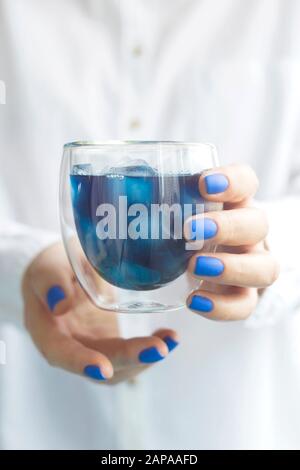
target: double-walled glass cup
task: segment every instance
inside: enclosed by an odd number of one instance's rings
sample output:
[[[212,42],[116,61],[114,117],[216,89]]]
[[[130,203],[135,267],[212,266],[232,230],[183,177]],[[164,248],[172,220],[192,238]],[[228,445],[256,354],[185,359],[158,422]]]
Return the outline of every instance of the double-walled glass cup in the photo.
[[[73,142],[65,145],[61,167],[60,196],[61,225],[64,244],[72,266],[79,282],[92,301],[101,309],[129,313],[151,313],[178,309],[184,306],[189,293],[200,285],[188,268],[191,257],[205,245],[205,251],[214,251],[214,246],[203,239],[190,223],[192,243],[186,241],[184,229],[191,217],[204,212],[221,209],[220,205],[205,201],[200,195],[198,182],[202,172],[218,165],[215,147],[210,144],[160,141],[154,142],[149,141],[141,142],[131,141],[123,142],[113,141],[109,142]]]

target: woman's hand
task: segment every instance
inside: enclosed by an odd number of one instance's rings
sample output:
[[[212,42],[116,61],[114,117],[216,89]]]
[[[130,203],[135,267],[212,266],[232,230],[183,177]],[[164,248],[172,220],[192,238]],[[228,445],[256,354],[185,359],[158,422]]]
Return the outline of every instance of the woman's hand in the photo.
[[[117,319],[114,313],[101,311],[92,304],[76,281],[62,244],[58,243],[48,248],[38,255],[25,272],[23,280],[23,293],[25,308],[25,324],[36,346],[50,364],[101,382],[115,383],[131,379],[151,365],[163,359],[178,343],[177,335],[173,330],[163,329],[156,331],[152,336],[128,339],[124,339],[119,336]]]
[[[199,180],[199,189],[201,194],[206,200],[224,203],[224,210],[219,212],[211,212],[189,219],[185,226],[185,235],[188,240],[191,233],[201,232],[205,241],[201,252],[196,252],[190,261],[189,270],[197,278],[204,281],[198,290],[193,292],[187,300],[187,304],[190,309],[208,318],[216,320],[238,320],[245,319],[254,311],[258,298],[258,290],[265,288],[270,285],[277,279],[279,272],[278,266],[266,246],[265,241],[268,231],[268,226],[265,214],[262,210],[253,206],[252,199],[258,188],[258,180],[251,167],[239,165],[232,165],[211,171],[201,176]],[[205,253],[205,247],[208,242],[218,245],[217,253]]]

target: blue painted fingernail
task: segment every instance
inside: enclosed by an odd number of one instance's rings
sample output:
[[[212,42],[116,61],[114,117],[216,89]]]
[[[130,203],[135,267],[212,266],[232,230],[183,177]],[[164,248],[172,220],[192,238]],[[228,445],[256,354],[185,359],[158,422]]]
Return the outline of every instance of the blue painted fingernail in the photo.
[[[224,269],[224,265],[222,261],[217,258],[208,256],[199,256],[196,260],[195,266],[194,273],[199,276],[210,276],[208,277],[218,276],[223,273]]]
[[[161,360],[164,359],[165,356],[161,355],[161,354],[156,347],[150,347],[140,352],[139,357],[140,362],[145,363],[153,363]]]
[[[89,365],[84,368],[84,374],[88,377],[98,381],[103,381],[107,379],[103,376],[99,367],[95,365]]]
[[[176,341],[171,337],[169,336],[167,336],[163,339],[164,341],[167,345],[169,352],[170,352],[177,347],[179,343]]]
[[[212,175],[207,175],[205,178],[206,190],[208,194],[215,194],[224,192],[228,187],[229,186],[229,182],[226,176],[222,174],[210,174]]]
[[[193,219],[191,222],[191,229],[190,240],[192,241],[209,239],[215,236],[217,232],[217,225],[214,221],[214,220],[207,218],[201,218],[199,219]]]
[[[205,297],[197,295],[194,295],[191,302],[189,306],[190,309],[208,313],[212,311],[214,306],[213,307],[213,302],[209,299]]]
[[[50,310],[53,311],[55,307],[58,303],[66,298],[65,294],[63,290],[60,286],[53,286],[48,290],[47,297],[47,303]]]

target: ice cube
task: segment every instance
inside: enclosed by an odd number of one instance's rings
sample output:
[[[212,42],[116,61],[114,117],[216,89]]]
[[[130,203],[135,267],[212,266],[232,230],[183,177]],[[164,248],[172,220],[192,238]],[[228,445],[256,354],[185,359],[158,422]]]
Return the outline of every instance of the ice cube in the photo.
[[[105,167],[101,172],[101,174],[110,177],[130,176],[137,177],[150,176],[154,176],[158,174],[157,170],[149,165],[145,160],[141,159],[136,159],[134,160],[126,160],[122,161],[113,167]]]
[[[87,176],[92,175],[92,165],[90,164],[76,164],[78,165],[74,165],[72,169],[72,175],[74,175]]]

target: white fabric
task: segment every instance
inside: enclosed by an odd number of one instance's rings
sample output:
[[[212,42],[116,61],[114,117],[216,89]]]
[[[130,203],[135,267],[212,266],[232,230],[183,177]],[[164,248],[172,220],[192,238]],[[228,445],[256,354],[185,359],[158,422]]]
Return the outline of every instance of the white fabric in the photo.
[[[56,448],[300,448],[300,409],[298,405],[300,386],[300,319],[295,314],[300,302],[299,188],[300,40],[300,2],[296,0],[61,0],[0,0],[0,79],[6,84],[6,105],[0,104],[0,338],[7,344],[7,366],[0,366],[0,448]],[[140,377],[136,385],[123,384],[115,387],[99,387],[59,370],[51,369],[35,350],[22,326],[19,285],[23,271],[33,256],[59,236],[57,193],[59,166],[63,143],[74,140],[124,139],[166,139],[213,142],[217,145],[222,163],[245,162],[253,166],[261,181],[258,197],[270,214],[270,245],[281,260],[282,274],[276,284],[265,293],[257,310],[247,323],[228,324],[211,322],[185,311],[155,316],[123,316],[121,322],[125,335],[144,334],[159,326],[167,325],[178,329],[182,343],[171,356]]]

